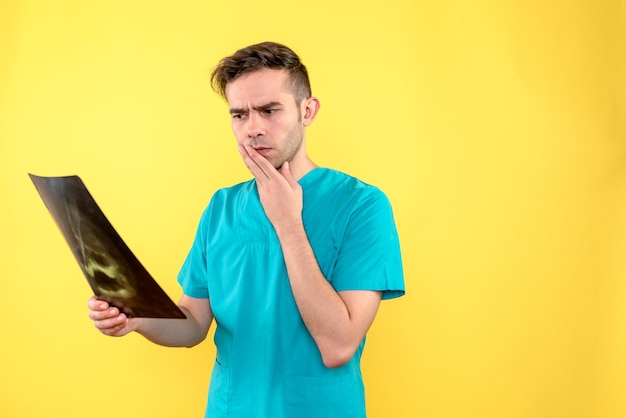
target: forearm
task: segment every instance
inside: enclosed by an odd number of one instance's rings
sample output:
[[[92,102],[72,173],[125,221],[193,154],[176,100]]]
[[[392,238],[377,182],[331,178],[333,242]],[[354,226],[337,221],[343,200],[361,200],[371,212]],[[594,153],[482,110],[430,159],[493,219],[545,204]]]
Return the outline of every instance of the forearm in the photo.
[[[186,319],[166,319],[144,318],[136,318],[135,331],[139,333],[149,340],[160,345],[175,347],[191,347],[203,341],[207,334],[213,318],[211,307],[208,299],[203,299],[193,298],[183,294],[179,302],[178,306],[186,314]]]
[[[306,326],[319,348],[325,364],[331,367],[340,365],[352,356],[362,337],[355,334],[355,330],[351,323],[351,317],[350,312],[344,301],[324,276],[320,269],[303,226],[299,225],[286,231],[277,230],[294,298],[302,318]]]
[[[180,307],[188,318],[182,319],[144,318],[136,318],[136,332],[140,334],[150,341],[160,345],[172,347],[191,347],[203,341],[206,336],[206,333],[185,307]]]

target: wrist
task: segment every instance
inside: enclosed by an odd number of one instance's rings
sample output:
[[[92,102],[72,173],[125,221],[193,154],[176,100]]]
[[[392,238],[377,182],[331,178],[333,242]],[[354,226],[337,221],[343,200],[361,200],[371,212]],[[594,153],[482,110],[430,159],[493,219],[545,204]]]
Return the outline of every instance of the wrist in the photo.
[[[306,233],[302,222],[287,223],[289,224],[279,225],[275,226],[274,228],[278,237],[281,242],[284,240],[295,240],[305,238],[306,240]]]
[[[134,318],[129,318],[128,321],[127,325],[129,330],[129,332],[136,332],[142,335],[144,335],[145,329],[145,322],[147,318],[139,317],[132,317]]]

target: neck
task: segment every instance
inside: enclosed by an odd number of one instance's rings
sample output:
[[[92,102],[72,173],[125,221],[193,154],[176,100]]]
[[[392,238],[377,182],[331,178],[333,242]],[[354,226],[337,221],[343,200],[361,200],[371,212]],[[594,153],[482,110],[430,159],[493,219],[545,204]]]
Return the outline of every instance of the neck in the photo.
[[[303,158],[295,158],[289,162],[289,167],[292,174],[296,180],[299,180],[312,170],[318,166],[308,157],[309,156],[305,154]]]

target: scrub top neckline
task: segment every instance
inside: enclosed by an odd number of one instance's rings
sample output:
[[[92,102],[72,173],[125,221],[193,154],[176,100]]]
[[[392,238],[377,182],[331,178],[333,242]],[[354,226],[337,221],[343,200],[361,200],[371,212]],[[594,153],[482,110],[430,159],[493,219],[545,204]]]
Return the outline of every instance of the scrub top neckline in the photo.
[[[315,181],[319,176],[323,172],[327,170],[326,168],[322,167],[315,167],[298,180],[298,182],[302,187],[307,186]]]

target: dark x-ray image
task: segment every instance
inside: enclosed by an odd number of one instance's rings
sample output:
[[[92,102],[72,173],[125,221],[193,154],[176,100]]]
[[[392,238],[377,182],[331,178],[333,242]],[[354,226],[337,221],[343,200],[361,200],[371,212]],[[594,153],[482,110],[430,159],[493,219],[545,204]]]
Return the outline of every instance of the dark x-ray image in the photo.
[[[112,226],[78,176],[52,177],[42,177],[29,174],[43,201],[60,229],[94,293],[97,297],[117,307],[128,316],[162,318],[185,318],[184,314],[162,289],[137,259]]]

